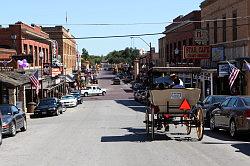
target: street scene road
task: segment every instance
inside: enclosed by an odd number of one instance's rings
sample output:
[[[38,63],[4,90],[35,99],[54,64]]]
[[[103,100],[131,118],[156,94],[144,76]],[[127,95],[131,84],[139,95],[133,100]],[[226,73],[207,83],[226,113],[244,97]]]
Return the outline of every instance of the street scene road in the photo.
[[[26,132],[18,132],[15,137],[5,137],[0,148],[0,166],[40,166],[72,165],[111,166],[124,166],[159,165],[204,166],[208,165],[219,166],[228,166],[232,165],[245,166],[250,165],[250,136],[242,136],[236,139],[232,139],[226,131],[211,132],[207,127],[202,141],[197,141],[196,132],[193,128],[190,135],[185,135],[185,126],[170,126],[170,131],[166,134],[157,133],[155,141],[150,141],[150,139],[146,134],[145,126],[143,122],[145,114],[145,107],[133,100],[133,94],[129,89],[131,84],[112,85],[112,73],[108,71],[101,71],[98,77],[100,86],[107,88],[107,94],[103,96],[84,97],[84,103],[74,108],[69,108],[62,115],[43,118],[36,118],[28,119],[28,128]]]

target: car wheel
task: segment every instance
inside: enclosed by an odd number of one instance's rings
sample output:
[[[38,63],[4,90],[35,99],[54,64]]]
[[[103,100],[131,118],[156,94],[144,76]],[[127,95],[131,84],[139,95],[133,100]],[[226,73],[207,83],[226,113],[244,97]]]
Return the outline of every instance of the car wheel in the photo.
[[[58,109],[56,109],[56,116],[60,116],[58,115],[60,114]]]
[[[2,126],[0,126],[0,146],[2,143]]]
[[[22,132],[27,130],[27,123],[26,118],[23,122],[23,127],[19,129],[22,131]]]
[[[60,113],[61,114],[63,114],[63,110],[61,108]]]
[[[213,116],[211,116],[210,121],[210,130],[213,131],[217,131],[218,129],[217,127],[216,129],[215,122],[215,117]]]
[[[84,94],[84,97],[87,97],[88,95],[88,93],[86,91]]]
[[[231,120],[230,123],[230,136],[232,137],[236,137],[237,133],[237,130],[236,125],[234,120]]]
[[[16,135],[16,126],[14,122],[12,122],[10,126],[10,136],[12,136],[12,137]]]
[[[102,92],[102,95],[105,96],[106,92]]]

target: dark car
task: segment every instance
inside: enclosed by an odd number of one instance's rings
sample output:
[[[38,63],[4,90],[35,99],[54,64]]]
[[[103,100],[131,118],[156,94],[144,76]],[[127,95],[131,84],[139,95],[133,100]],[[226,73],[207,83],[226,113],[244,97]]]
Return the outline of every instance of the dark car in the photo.
[[[46,99],[41,99],[39,103],[36,108],[35,107],[34,114],[35,116],[44,115],[54,115],[58,116],[58,115],[63,113],[63,107],[62,105],[57,98],[44,98]]]
[[[113,85],[120,85],[120,81],[121,82],[119,77],[114,77],[113,80]]]
[[[98,79],[97,78],[93,78],[92,80],[91,78],[91,83],[94,84],[98,84]]]
[[[211,114],[210,125],[210,129],[213,130],[221,129],[225,129],[229,131],[231,136],[234,137],[239,133],[244,132],[250,132],[250,96],[231,96],[226,99],[223,103],[219,104],[217,104],[217,108],[214,109]]]
[[[78,103],[78,104],[82,104],[83,102],[83,97],[81,96],[81,92],[79,91],[73,91],[69,94],[72,95],[77,99]]]
[[[210,115],[213,109],[214,110],[216,108],[216,104],[224,102],[228,96],[224,95],[211,95],[209,96],[208,96],[203,100],[204,101],[199,103],[201,106],[203,110],[204,117],[206,125],[209,125],[210,119]]]
[[[2,143],[2,115],[0,110],[0,146]]]
[[[15,136],[17,131],[18,130],[25,131],[27,130],[27,126],[26,115],[21,109],[18,109],[15,105],[7,104],[3,104],[5,105],[0,105],[0,110],[3,117],[2,120],[3,120],[2,129],[2,133],[5,135]]]

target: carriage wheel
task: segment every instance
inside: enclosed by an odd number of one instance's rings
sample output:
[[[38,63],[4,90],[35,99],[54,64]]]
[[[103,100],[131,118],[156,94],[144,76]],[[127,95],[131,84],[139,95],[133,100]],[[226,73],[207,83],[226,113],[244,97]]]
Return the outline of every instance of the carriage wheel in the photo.
[[[203,137],[204,131],[204,121],[203,110],[199,107],[198,109],[197,107],[196,116],[196,122],[197,120],[196,125],[196,127],[198,139],[198,141],[201,141]]]
[[[188,136],[191,132],[191,123],[189,122],[187,122],[186,127],[187,134]],[[191,120],[188,118],[184,119],[187,120]]]
[[[149,108],[148,109],[147,107],[145,116],[146,126],[146,130],[148,136],[149,134],[149,128],[150,124],[148,123],[150,123],[149,118]]]
[[[154,115],[154,108],[151,107],[151,140],[153,141],[155,138],[155,130],[154,129],[155,125],[154,122],[155,124],[154,120],[155,122]]]

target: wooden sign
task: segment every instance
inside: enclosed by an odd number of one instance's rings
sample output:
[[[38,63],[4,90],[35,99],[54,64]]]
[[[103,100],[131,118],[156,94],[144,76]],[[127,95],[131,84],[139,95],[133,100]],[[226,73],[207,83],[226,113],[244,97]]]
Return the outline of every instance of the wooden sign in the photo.
[[[211,50],[210,46],[204,46],[197,45],[193,46],[183,46],[183,59],[209,59],[211,54]]]

